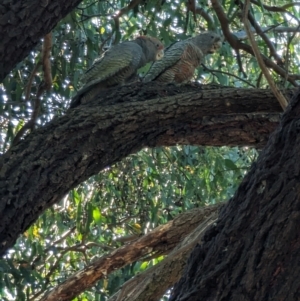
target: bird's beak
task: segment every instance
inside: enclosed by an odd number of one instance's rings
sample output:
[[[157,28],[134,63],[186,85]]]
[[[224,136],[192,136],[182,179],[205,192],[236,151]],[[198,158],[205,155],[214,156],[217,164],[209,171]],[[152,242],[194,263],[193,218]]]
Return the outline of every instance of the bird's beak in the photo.
[[[156,56],[156,60],[161,60],[164,56],[164,50],[162,49],[163,50],[159,50]]]
[[[209,51],[209,53],[213,54],[214,53],[219,49],[222,47],[222,41],[217,41],[217,42],[213,44],[213,45]]]

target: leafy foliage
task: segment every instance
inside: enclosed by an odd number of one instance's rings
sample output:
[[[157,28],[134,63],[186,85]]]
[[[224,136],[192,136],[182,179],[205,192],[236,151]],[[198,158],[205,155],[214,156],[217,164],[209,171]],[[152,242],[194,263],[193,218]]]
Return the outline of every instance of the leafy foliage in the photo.
[[[201,148],[193,146],[152,149],[142,151],[107,169],[72,191],[61,202],[45,212],[33,226],[29,228],[19,240],[16,246],[4,260],[0,261],[0,265],[5,273],[5,291],[20,299],[24,292],[29,296],[44,290],[50,286],[54,286],[96,258],[121,246],[124,238],[146,233],[158,225],[163,224],[181,212],[192,208],[226,200],[233,194],[240,180],[246,172],[249,165],[256,157],[256,152],[252,150],[234,148],[230,149]],[[84,294],[88,300],[93,297],[100,300],[117,290],[122,283],[136,273],[142,271],[145,267],[153,264],[157,261],[152,259],[130,265],[99,282],[91,291]]]
[[[19,239],[15,247],[0,262],[0,295],[3,300],[32,300],[40,295],[95,259],[124,244],[124,237],[136,237],[166,222],[185,210],[226,200],[232,196],[251,163],[255,160],[257,154],[255,150],[244,148],[208,148],[193,146],[146,149],[106,169],[69,193],[61,202],[45,212]],[[220,22],[213,9],[205,0],[197,2],[210,19],[187,10],[186,1],[179,0],[173,1],[156,0],[140,1],[133,7],[127,9],[129,0],[101,1],[83,0],[79,7],[58,24],[53,31],[53,43],[51,60],[53,84],[52,91],[43,95],[41,113],[37,122],[41,127],[55,116],[63,114],[68,107],[70,98],[78,88],[81,75],[99,54],[111,45],[141,34],[146,34],[159,37],[166,46],[177,40],[184,39],[202,30],[212,29],[220,31]],[[34,71],[40,59],[41,46],[36,48],[4,81],[0,112],[2,152],[6,152],[16,133],[31,116],[37,91],[42,81],[42,68]],[[254,57],[247,52],[237,53],[225,42],[220,52],[207,58],[203,67],[199,68],[195,78],[203,83],[213,82],[237,87],[266,86]],[[260,27],[274,26],[266,32],[289,73],[297,73],[299,64],[298,37],[293,33],[275,30],[278,26],[287,28],[290,24],[299,25],[299,9],[295,6],[286,7],[286,12],[272,12],[259,1],[250,10]],[[145,262],[136,262],[110,275],[75,300],[107,300],[126,280],[160,260],[145,258]],[[221,1],[233,32],[237,33],[244,29],[239,17],[240,8],[234,1]],[[258,43],[262,53],[269,57],[270,50],[265,42],[259,38]],[[279,86],[288,87],[289,82],[273,72],[273,77]],[[269,1],[268,5],[285,5],[286,1]],[[25,98],[31,76],[32,80],[29,97]],[[145,66],[139,73],[144,74],[150,66]],[[236,59],[239,55],[241,63]]]

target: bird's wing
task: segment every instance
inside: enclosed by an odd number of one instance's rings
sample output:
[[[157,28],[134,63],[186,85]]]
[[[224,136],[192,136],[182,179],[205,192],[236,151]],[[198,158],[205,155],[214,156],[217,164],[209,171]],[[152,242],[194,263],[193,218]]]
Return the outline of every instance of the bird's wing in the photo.
[[[154,80],[161,74],[169,68],[173,66],[180,60],[187,49],[189,45],[186,41],[179,41],[181,42],[176,42],[168,47],[165,51],[164,57],[160,60],[154,62],[148,72],[145,76],[144,78],[144,82],[148,82]]]
[[[93,64],[86,72],[80,81],[84,84],[84,88],[88,86],[89,87],[96,84],[106,80],[117,74],[120,71],[127,67],[137,68],[142,56],[142,51],[139,45],[135,43],[129,42],[126,42],[119,44],[108,50],[98,59],[95,60]]]

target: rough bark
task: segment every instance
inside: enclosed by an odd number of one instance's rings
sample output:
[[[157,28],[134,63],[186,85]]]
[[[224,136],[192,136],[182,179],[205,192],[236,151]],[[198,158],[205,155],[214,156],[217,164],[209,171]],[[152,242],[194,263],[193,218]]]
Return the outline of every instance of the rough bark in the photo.
[[[6,75],[33,50],[35,46],[39,43],[41,38],[43,37],[53,29],[59,21],[75,8],[82,0],[50,0],[52,1],[44,0],[5,0],[0,2],[0,82],[2,82]]]
[[[151,232],[135,241],[121,247],[109,254],[100,258],[85,268],[73,275],[61,284],[55,287],[54,289],[41,299],[41,301],[57,301],[55,300],[66,301],[71,300],[85,290],[91,287],[99,280],[105,277],[112,272],[125,266],[146,256],[159,256],[163,254],[168,254],[179,243],[195,229],[200,224],[205,222],[207,218],[212,215],[217,216],[217,212],[221,205],[216,205],[211,207],[195,209],[184,213],[178,216],[173,220],[164,225],[157,227]],[[187,251],[191,251],[190,247]],[[124,300],[122,297],[120,300]]]
[[[160,145],[191,144],[204,145],[250,145],[262,147],[277,124],[278,116],[262,113],[267,112],[279,113],[281,109],[271,92],[266,90],[228,88],[209,90],[194,86],[177,88],[173,86],[160,86],[153,83],[145,85],[141,84],[126,86],[118,91],[112,89],[103,96],[88,104],[70,110],[62,117],[53,120],[45,126],[33,132],[1,158],[0,183],[0,255],[14,244],[19,234],[25,231],[38,217],[46,209],[58,201],[72,188],[104,168],[145,147],[154,147]]]
[[[255,300],[266,301],[300,300],[300,284],[298,280],[300,275],[299,261],[300,249],[300,235],[299,231],[300,217],[300,117],[300,91],[296,97],[283,116],[282,121],[258,159],[244,179],[234,197],[221,209],[218,222],[205,233],[203,244],[195,248],[189,260],[188,267],[179,283],[175,286],[171,300],[182,301],[214,300],[251,301]]]
[[[203,236],[207,228],[217,220],[219,206],[212,206],[204,209],[207,213],[204,221],[202,213],[200,216],[201,222],[198,227],[191,232],[184,240],[179,243],[176,247],[164,260],[124,283],[119,291],[111,297],[108,301],[154,301],[159,300],[168,289],[169,289],[179,280],[186,265],[187,259],[190,253]]]

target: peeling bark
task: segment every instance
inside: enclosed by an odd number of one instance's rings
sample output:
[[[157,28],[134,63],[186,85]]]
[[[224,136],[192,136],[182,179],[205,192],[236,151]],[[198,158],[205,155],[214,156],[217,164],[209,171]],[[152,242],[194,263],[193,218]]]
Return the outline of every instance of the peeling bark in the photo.
[[[299,269],[300,239],[299,227],[300,221],[300,121],[300,93],[299,91],[294,100],[288,108],[282,119],[280,125],[272,136],[259,158],[241,184],[234,197],[220,211],[218,222],[206,232],[203,244],[196,247],[191,255],[184,275],[174,288],[172,301],[214,300],[251,301],[255,300],[266,301],[299,300],[300,296]]]
[[[159,256],[163,254],[167,254],[181,241],[201,223],[205,223],[206,219],[214,214],[215,218],[220,204],[209,207],[196,209],[181,214],[171,221],[164,225],[157,227],[151,232],[135,241],[121,247],[109,254],[100,258],[85,268],[73,275],[61,284],[55,287],[54,289],[41,299],[41,301],[67,301],[71,300],[80,293],[94,285],[98,281],[112,272],[123,267],[148,255],[154,255]],[[177,273],[173,270],[170,270],[170,273]],[[191,251],[191,246],[186,252]],[[182,266],[186,263],[180,262]],[[182,272],[183,267],[180,268]],[[120,300],[124,300],[122,297]]]
[[[208,211],[206,219],[184,239],[176,247],[164,260],[124,283],[119,291],[107,301],[156,301],[160,299],[166,291],[172,287],[181,277],[191,250],[200,242],[207,228],[217,220],[218,214],[219,206],[213,206],[203,209]]]
[[[211,90],[204,86],[185,86],[180,88],[172,86],[159,86],[153,82],[146,85],[140,84],[126,86],[117,91],[112,89],[88,104],[70,110],[62,117],[56,118],[43,127],[34,131],[1,158],[0,183],[0,255],[14,244],[19,234],[25,231],[38,217],[46,209],[60,200],[68,191],[104,168],[145,147],[154,147],[160,145],[191,144],[198,145],[242,145],[263,146],[278,122],[278,113],[282,110],[270,91],[257,89],[215,88]]]

